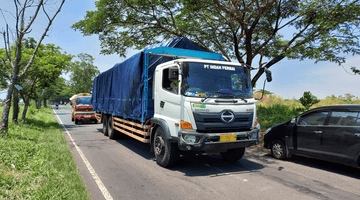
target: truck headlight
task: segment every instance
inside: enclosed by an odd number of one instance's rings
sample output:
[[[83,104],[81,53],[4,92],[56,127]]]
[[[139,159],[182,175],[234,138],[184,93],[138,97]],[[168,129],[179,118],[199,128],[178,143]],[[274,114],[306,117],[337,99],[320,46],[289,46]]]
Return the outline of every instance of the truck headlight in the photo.
[[[186,143],[195,143],[196,141],[196,136],[192,135],[184,135],[183,137]]]
[[[248,138],[251,139],[257,139],[258,137],[258,132],[251,132],[249,133],[248,134]]]

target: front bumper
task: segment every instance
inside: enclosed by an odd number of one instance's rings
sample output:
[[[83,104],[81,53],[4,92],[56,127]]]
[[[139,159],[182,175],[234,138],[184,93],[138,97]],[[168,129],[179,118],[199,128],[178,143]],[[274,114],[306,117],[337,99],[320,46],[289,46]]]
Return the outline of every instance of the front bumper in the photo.
[[[242,132],[220,133],[199,133],[194,130],[183,130],[179,131],[179,135],[178,146],[180,150],[185,151],[218,151],[237,148],[246,147],[259,144],[259,129],[254,129],[254,130]],[[236,135],[236,141],[220,141],[220,135]],[[193,143],[187,143],[184,139],[184,135],[193,135],[197,137],[197,142]]]

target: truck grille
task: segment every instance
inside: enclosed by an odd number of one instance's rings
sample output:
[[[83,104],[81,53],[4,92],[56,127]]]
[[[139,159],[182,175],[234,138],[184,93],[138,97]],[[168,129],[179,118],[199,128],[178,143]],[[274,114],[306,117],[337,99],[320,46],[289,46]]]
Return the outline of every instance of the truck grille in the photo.
[[[206,133],[230,132],[234,132],[249,131],[252,125],[253,119],[253,113],[248,113],[242,112],[234,113],[235,117],[234,121],[227,123],[221,120],[221,113],[207,113],[203,112],[205,113],[194,113],[194,116],[197,127],[197,132]]]

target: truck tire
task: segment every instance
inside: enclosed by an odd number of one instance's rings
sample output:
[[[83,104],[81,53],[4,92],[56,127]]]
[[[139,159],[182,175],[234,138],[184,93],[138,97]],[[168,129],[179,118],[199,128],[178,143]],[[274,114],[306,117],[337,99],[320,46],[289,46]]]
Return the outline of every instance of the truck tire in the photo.
[[[79,121],[78,119],[75,119],[75,124],[77,125]]]
[[[108,118],[105,114],[103,121],[103,134],[106,136],[108,136],[108,130],[107,126],[108,120]]]
[[[162,128],[158,127],[156,130],[155,135],[154,142],[153,144],[155,157],[157,164],[161,166],[166,168],[169,167],[175,163],[179,157],[178,149],[176,145],[166,140],[165,134]]]
[[[112,139],[116,139],[116,131],[113,126],[113,121],[112,123],[113,117],[111,116],[109,116],[107,125],[108,130],[107,130],[109,138]]]
[[[245,152],[245,147],[241,147],[243,148],[228,149],[226,152],[222,152],[220,153],[223,158],[224,159],[228,161],[232,161],[230,162],[236,161],[242,158]]]

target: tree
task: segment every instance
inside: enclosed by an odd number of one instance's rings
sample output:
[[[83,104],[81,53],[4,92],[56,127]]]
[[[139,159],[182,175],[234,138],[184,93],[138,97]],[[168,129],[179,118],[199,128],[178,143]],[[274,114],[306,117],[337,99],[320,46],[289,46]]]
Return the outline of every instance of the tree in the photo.
[[[72,55],[61,52],[61,48],[52,44],[40,44],[37,55],[32,64],[32,68],[28,70],[27,74],[18,80],[18,84],[23,85],[23,90],[19,91],[24,101],[25,105],[24,112],[23,110],[22,120],[25,120],[27,109],[29,105],[29,101],[31,97],[38,100],[37,107],[39,108],[42,100],[44,100],[44,106],[46,106],[46,97],[42,95],[45,93],[45,88],[49,87],[61,74],[65,70],[69,67],[71,63]],[[23,54],[23,60],[27,61],[30,57],[33,50],[32,45],[23,45],[25,48],[25,52]],[[37,42],[31,38],[29,40],[25,40],[25,44],[33,43]]]
[[[69,81],[68,81],[61,77],[59,77],[49,86],[51,87],[46,88],[45,92],[44,97],[49,99],[49,101],[54,102],[61,102],[59,101],[65,102],[69,102],[69,99],[72,95],[73,97],[73,92],[71,92],[71,87]]]
[[[320,102],[320,100],[318,100],[316,96],[312,95],[310,91],[306,91],[303,93],[303,97],[300,98],[300,101],[303,106],[308,110],[311,106]]]
[[[12,70],[11,79],[7,93],[1,121],[0,126],[0,132],[7,131],[8,127],[8,120],[11,103],[12,95],[14,87],[18,79],[25,75],[29,69],[35,57],[39,47],[46,35],[55,18],[60,11],[62,7],[66,0],[61,0],[59,6],[55,8],[52,16],[51,17],[46,9],[45,3],[48,1],[41,0],[37,1],[25,0],[23,4],[19,1],[14,1],[15,7],[15,12],[12,14],[15,18],[15,28],[16,32],[14,44],[16,48],[15,52],[15,56],[13,59],[12,56],[11,47],[9,37],[9,31],[8,24],[6,24],[6,28],[3,32],[3,36],[5,43],[6,58],[9,63]],[[19,63],[21,59],[22,43],[24,36],[30,32],[32,26],[40,11],[41,9],[48,19],[48,23],[35,48],[31,56],[23,70],[19,73]],[[32,13],[32,16],[28,17],[24,16],[29,13]],[[24,20],[29,19],[28,22]]]
[[[345,0],[341,1],[325,0],[284,0],[280,1],[272,0],[261,1],[257,0],[159,0],[125,0],[121,1],[111,0],[100,0],[96,2],[97,11],[88,11],[84,19],[74,24],[72,28],[79,30],[85,35],[99,34],[102,49],[100,53],[107,54],[117,53],[124,57],[128,48],[141,49],[147,45],[156,43],[169,38],[178,37],[186,37],[206,51],[220,53],[229,60],[236,59],[240,63],[245,63],[251,67],[254,60],[258,60],[258,70],[252,81],[253,86],[264,72],[265,67],[269,68],[284,58],[293,59],[313,59],[317,62],[322,61],[330,61],[340,64],[345,62],[345,57],[338,55],[342,53],[356,55],[360,53],[358,40],[359,32],[359,23],[360,9],[359,0]],[[289,32],[286,39],[282,33]]]
[[[94,79],[100,72],[97,67],[93,65],[93,61],[94,59],[91,55],[87,54],[81,54],[78,54],[78,59],[79,57],[80,61],[75,61],[72,66],[70,70],[71,73],[70,76],[71,91],[75,94],[80,93],[91,93],[92,91],[93,85],[93,81]]]

